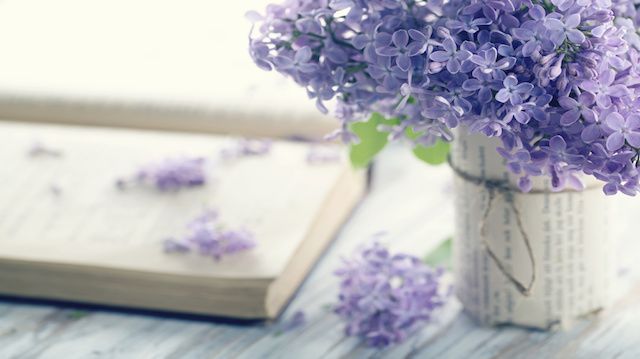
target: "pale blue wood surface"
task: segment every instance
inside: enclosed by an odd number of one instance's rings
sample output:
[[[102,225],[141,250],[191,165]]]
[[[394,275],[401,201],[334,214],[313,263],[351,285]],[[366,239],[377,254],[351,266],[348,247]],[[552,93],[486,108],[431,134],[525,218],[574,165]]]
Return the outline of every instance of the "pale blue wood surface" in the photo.
[[[344,337],[340,320],[326,308],[334,301],[337,293],[336,281],[331,273],[339,265],[340,257],[346,255],[377,231],[389,231],[388,243],[393,249],[423,255],[452,232],[452,219],[450,175],[446,168],[429,168],[408,157],[405,151],[394,149],[384,156],[375,174],[373,190],[342,231],[334,244],[313,272],[286,312],[284,319],[303,309],[308,319],[305,325],[293,331],[277,335],[277,323],[268,324],[240,325],[105,311],[80,312],[76,309],[0,301],[0,358],[258,358],[359,358],[376,357],[403,358],[640,358],[640,286],[630,291],[622,300],[596,319],[580,321],[571,331],[551,333],[512,328],[485,328],[476,326],[465,314],[461,314],[459,306],[454,300],[439,316],[439,323],[433,323],[402,344],[384,351],[368,349],[357,339]]]

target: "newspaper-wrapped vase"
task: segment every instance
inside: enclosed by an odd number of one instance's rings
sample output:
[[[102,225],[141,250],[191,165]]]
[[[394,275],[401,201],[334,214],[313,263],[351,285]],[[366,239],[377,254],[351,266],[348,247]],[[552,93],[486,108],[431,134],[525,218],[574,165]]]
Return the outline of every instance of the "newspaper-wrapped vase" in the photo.
[[[570,190],[556,193],[550,192],[548,178],[535,178],[532,193],[521,193],[517,186],[518,177],[508,173],[503,159],[495,150],[499,142],[481,135],[470,135],[463,128],[457,133],[452,150],[451,163],[455,173],[456,211],[455,261],[454,265],[457,293],[467,312],[479,322],[489,325],[509,324],[544,329],[570,326],[573,319],[599,312],[608,302],[612,275],[610,255],[612,251],[607,232],[607,201],[600,184],[589,178],[584,178],[587,189],[581,192]]]

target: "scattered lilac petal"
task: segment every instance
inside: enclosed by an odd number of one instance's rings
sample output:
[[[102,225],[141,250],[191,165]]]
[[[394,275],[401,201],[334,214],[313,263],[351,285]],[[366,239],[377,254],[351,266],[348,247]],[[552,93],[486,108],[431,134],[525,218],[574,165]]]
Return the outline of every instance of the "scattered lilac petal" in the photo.
[[[207,180],[205,169],[206,160],[201,157],[183,157],[179,158],[169,158],[157,163],[151,163],[140,167],[132,176],[124,178],[117,179],[115,184],[117,188],[123,190],[133,186],[148,186],[162,192],[174,192],[182,189],[202,186],[206,184]]]

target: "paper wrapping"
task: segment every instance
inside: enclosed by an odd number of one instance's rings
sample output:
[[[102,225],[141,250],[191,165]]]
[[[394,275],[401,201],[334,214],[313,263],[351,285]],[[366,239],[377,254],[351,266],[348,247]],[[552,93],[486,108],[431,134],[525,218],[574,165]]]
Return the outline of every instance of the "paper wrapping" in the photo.
[[[585,178],[588,189],[582,192],[568,191],[553,194],[548,187],[548,178],[534,179],[534,193],[525,194],[518,191],[497,192],[487,215],[490,193],[485,185],[474,183],[456,174],[455,184],[456,196],[455,209],[456,213],[455,270],[457,294],[469,314],[483,324],[492,325],[508,324],[545,329],[570,326],[574,319],[600,311],[610,300],[610,287],[613,274],[610,257],[612,250],[607,228],[608,201],[596,181]],[[459,130],[452,149],[452,165],[474,178],[507,180],[515,190],[518,178],[507,171],[504,161],[495,151],[499,141],[480,135],[468,135],[465,130]],[[531,289],[528,293],[523,293],[508,276]],[[529,239],[531,254],[527,249],[527,244],[522,231]],[[496,254],[494,259],[489,254],[489,250]],[[480,234],[484,224],[485,235]]]

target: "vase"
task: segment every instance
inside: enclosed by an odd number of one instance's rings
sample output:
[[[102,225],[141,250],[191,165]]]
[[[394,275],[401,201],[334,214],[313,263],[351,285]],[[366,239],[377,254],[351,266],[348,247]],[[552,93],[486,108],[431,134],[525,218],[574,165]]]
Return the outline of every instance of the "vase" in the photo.
[[[481,135],[470,135],[464,128],[457,131],[451,154],[450,161],[455,174],[455,212],[454,265],[456,293],[468,314],[480,323],[487,325],[512,325],[542,329],[567,328],[578,318],[597,313],[609,303],[613,273],[611,256],[613,251],[607,228],[609,202],[601,190],[602,184],[589,177],[582,178],[586,187],[584,191],[569,190],[552,193],[549,179],[545,177],[533,178],[533,189],[528,193],[522,193],[517,186],[519,177],[507,171],[505,160],[495,151],[500,141]]]

